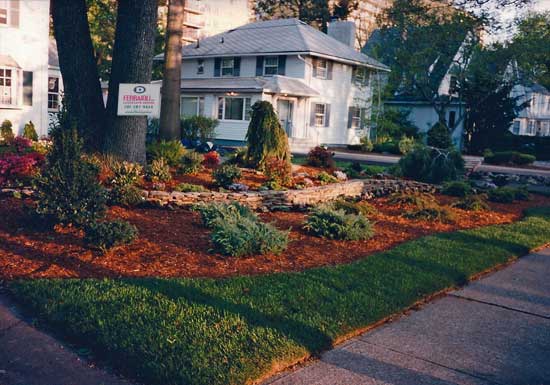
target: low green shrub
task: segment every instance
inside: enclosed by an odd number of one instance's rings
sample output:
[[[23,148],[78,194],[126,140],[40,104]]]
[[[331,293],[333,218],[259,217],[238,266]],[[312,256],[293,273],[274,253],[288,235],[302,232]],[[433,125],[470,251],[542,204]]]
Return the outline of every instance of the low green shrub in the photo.
[[[525,165],[532,164],[536,159],[536,157],[532,155],[518,152],[519,151],[503,151],[499,152],[491,152],[484,154],[484,162],[491,164],[504,164],[521,165]]]
[[[231,184],[235,183],[242,177],[242,173],[239,167],[235,165],[231,164],[224,164],[219,167],[213,171],[212,176],[218,185],[225,188],[229,187]]]
[[[147,166],[146,175],[147,179],[154,183],[161,183],[170,181],[172,178],[169,165],[164,158],[160,157],[161,158],[154,159],[148,167]]]
[[[403,216],[406,218],[415,220],[436,221],[447,223],[454,221],[455,216],[451,210],[446,207],[435,204],[430,204],[428,205],[421,206],[416,209],[406,212]]]
[[[468,183],[464,181],[451,181],[443,184],[441,192],[445,195],[459,197],[465,197],[469,195],[473,192],[472,186]]]
[[[338,199],[340,200],[335,201],[331,204],[332,208],[336,210],[343,210],[347,214],[368,216],[374,214],[378,212],[376,208],[372,205],[367,202],[363,201],[355,202],[342,199]]]
[[[453,207],[468,211],[480,211],[487,210],[490,208],[486,201],[486,198],[482,195],[469,195],[456,202],[452,204],[452,208]]]
[[[398,144],[398,147],[400,154],[405,155],[412,151],[416,145],[416,143],[415,139],[411,137],[404,136],[399,140]]]
[[[317,146],[310,150],[307,156],[307,165],[314,167],[319,167],[324,168],[331,169],[335,168],[335,164],[332,152],[325,148],[321,146]]]
[[[510,187],[500,187],[495,189],[488,191],[488,199],[493,202],[502,203],[512,203],[517,200],[528,200],[530,196],[528,190],[523,187],[518,188]]]
[[[12,121],[5,119],[0,126],[0,135],[3,140],[7,142],[9,142],[13,140],[15,136],[14,135],[12,128]]]
[[[438,122],[428,130],[427,135],[427,145],[441,149],[450,149],[453,145],[452,139],[449,130],[447,126],[441,122]]]
[[[25,124],[23,132],[23,137],[33,141],[38,141],[38,135],[35,128],[34,124],[31,120],[29,122]]]
[[[182,139],[190,141],[195,141],[200,140],[201,142],[205,142],[210,139],[215,139],[215,130],[218,124],[218,120],[199,115],[196,116],[188,117],[181,120],[181,133]]]
[[[175,187],[173,191],[184,192],[207,192],[208,190],[204,187],[200,185],[188,183],[181,183]]]
[[[400,154],[399,145],[398,147],[398,142],[397,142],[390,138],[384,138],[374,143],[373,147],[373,151],[379,153],[381,153]]]
[[[137,164],[124,161],[122,162],[116,162],[112,165],[111,170],[113,174],[110,185],[111,185],[111,190],[109,195],[111,203],[130,207],[138,205],[144,201],[141,191],[137,186],[141,181],[143,176],[143,167]]]
[[[388,203],[396,205],[410,205],[418,207],[422,207],[427,206],[434,203],[435,199],[433,195],[426,193],[414,193],[398,192],[391,194],[388,200]]]
[[[196,151],[186,151],[181,158],[178,167],[178,173],[185,175],[188,174],[193,174],[197,173],[202,170],[203,165],[202,164],[204,160],[204,156]]]
[[[179,141],[174,140],[172,141],[159,141],[151,143],[147,146],[147,157],[150,162],[163,158],[168,165],[172,167],[177,167],[179,164],[181,159],[185,152],[185,149]]]
[[[246,218],[257,220],[257,215],[246,206],[241,205],[237,203],[226,204],[220,203],[211,203],[209,204],[200,204],[193,207],[194,210],[199,212],[204,226],[211,229],[218,220],[223,221],[238,220]]]
[[[104,222],[95,222],[88,225],[85,229],[85,237],[84,239],[87,244],[97,248],[104,252],[111,248],[119,245],[130,244],[137,237],[138,231],[135,226],[125,221],[115,220],[116,221]]]
[[[431,183],[440,183],[457,179],[464,174],[464,160],[459,152],[453,149],[448,150],[423,146],[417,146],[414,150],[401,158],[398,163],[401,174],[405,177],[424,182]]]
[[[317,176],[317,180],[323,184],[335,183],[338,182],[338,179],[334,176],[331,175],[326,172],[322,171]]]
[[[372,152],[374,147],[373,143],[372,142],[368,136],[363,136],[360,140],[361,150],[365,152]]]
[[[343,240],[365,240],[371,238],[374,234],[374,230],[372,225],[364,215],[348,214],[343,210],[337,210],[328,205],[321,205],[313,210],[308,217],[304,227],[307,231],[316,236],[330,239]]]
[[[236,149],[233,153],[230,154],[228,159],[226,163],[235,164],[238,166],[243,167],[247,167],[248,165],[247,156],[248,150],[246,146],[242,147],[240,147]]]

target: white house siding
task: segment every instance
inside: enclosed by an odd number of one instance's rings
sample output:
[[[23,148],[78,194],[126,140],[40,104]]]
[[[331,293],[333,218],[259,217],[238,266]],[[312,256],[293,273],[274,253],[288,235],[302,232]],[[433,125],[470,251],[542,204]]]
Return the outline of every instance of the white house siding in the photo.
[[[539,86],[535,89],[521,85],[516,85],[512,91],[512,97],[520,97],[517,101],[518,105],[528,102],[528,104],[518,115],[510,127],[510,131],[516,135],[535,136],[550,136],[550,92]]]
[[[39,135],[46,135],[48,130],[47,90],[48,74],[49,12],[49,0],[27,0],[18,2],[20,8],[19,19],[19,27],[0,25],[0,55],[8,55],[16,61],[22,69],[17,71],[16,88],[17,105],[13,106],[0,105],[0,122],[7,118],[11,121],[16,132],[21,133],[25,124],[32,119]],[[33,71],[33,77],[32,89],[33,93],[32,106],[24,106],[22,102],[22,71]]]

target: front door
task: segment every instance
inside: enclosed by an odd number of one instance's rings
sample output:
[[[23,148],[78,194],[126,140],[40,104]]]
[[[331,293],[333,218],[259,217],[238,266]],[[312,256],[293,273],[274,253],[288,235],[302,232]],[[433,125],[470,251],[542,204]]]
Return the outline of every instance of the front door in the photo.
[[[292,100],[279,99],[277,102],[277,112],[281,125],[285,130],[288,137],[292,137],[292,131],[293,109],[294,104]]]

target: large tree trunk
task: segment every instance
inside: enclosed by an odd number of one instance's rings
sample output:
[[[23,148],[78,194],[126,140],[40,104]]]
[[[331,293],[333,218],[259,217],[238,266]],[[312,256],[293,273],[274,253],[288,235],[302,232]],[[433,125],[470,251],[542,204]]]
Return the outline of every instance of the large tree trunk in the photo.
[[[168,19],[166,34],[166,41],[164,59],[164,70],[162,86],[162,99],[160,119],[160,133],[161,139],[170,140],[180,140],[180,96],[182,55],[181,51],[182,47],[182,26],[184,18],[184,0],[169,0]]]
[[[105,112],[97,68],[94,57],[87,16],[87,9],[85,0],[53,0],[51,6],[53,21],[54,32],[57,44],[61,73],[63,77],[65,96],[65,101],[69,115],[77,122],[79,132],[83,139],[87,149],[98,150],[101,146],[105,116]]]
[[[106,152],[111,153],[131,162],[145,163],[145,144],[147,124],[147,118],[143,116],[117,116],[119,83],[150,83],[152,74],[152,64],[157,17],[157,0],[118,0],[117,21],[108,99],[107,108],[108,130],[106,135],[105,146]]]

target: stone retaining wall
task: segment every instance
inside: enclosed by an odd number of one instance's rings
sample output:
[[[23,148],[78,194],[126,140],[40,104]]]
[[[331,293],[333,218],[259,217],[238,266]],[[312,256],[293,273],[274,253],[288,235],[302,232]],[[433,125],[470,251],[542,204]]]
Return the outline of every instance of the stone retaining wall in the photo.
[[[187,193],[158,191],[142,191],[145,201],[159,206],[187,206],[207,202],[220,202],[224,203],[237,202],[255,209],[264,210],[272,210],[288,208],[302,208],[334,200],[341,197],[369,199],[380,196],[388,195],[395,192],[435,192],[436,187],[432,185],[411,181],[388,179],[366,179],[364,180],[353,180],[316,187],[312,187],[298,190],[245,192],[191,192]],[[34,193],[29,189],[1,189],[0,194],[5,195],[13,195],[30,196]]]

